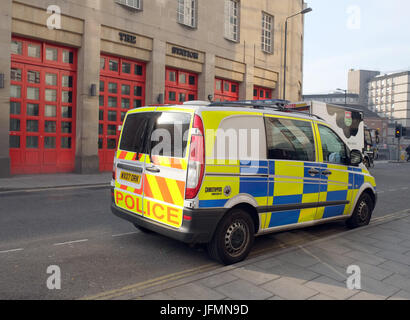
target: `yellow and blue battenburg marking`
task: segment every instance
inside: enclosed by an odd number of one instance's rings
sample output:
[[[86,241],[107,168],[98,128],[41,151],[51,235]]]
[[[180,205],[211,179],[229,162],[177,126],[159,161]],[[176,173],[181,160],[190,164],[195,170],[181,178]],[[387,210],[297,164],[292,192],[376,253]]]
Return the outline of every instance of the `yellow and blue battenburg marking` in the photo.
[[[214,191],[219,189],[220,193],[208,194],[202,190],[199,197],[199,208],[213,208],[224,207],[229,199],[239,194],[246,194],[252,196],[257,202],[259,207],[278,208],[274,211],[260,214],[261,230],[271,228],[329,218],[350,214],[352,210],[352,203],[362,185],[367,181],[375,187],[374,178],[360,168],[355,168],[334,164],[326,164],[306,162],[270,160],[268,161],[238,161],[238,165],[226,166],[222,165],[217,168],[220,177],[206,177],[204,183],[206,189]],[[232,192],[228,195],[224,194],[223,188],[228,185],[232,187]],[[318,174],[314,177],[310,173],[311,169],[317,170]],[[332,171],[330,176],[324,175],[323,171]],[[224,177],[224,171],[228,173]],[[287,206],[292,209],[286,210]]]
[[[269,186],[268,181],[269,172],[268,161],[255,161],[249,162],[245,161],[241,161],[241,166],[240,170],[241,176],[239,181],[240,185],[240,194],[248,194],[252,196],[257,202],[259,206],[267,206],[267,200],[268,190]]]

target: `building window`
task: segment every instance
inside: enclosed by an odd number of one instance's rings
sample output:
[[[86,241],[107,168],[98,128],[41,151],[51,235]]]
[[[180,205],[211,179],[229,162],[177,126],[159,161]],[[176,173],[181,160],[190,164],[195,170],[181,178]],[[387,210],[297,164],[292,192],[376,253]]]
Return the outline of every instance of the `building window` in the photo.
[[[142,1],[144,0],[116,0],[116,2],[127,7],[138,10],[142,10]]]
[[[261,37],[262,43],[262,49],[264,52],[271,53],[273,52],[273,22],[274,18],[270,15],[265,13],[262,13],[262,39]]]
[[[234,41],[239,42],[239,1],[237,0],[225,0],[225,37],[230,40]]]
[[[197,0],[178,0],[177,16],[178,20],[179,23],[190,27],[195,28],[197,27]]]

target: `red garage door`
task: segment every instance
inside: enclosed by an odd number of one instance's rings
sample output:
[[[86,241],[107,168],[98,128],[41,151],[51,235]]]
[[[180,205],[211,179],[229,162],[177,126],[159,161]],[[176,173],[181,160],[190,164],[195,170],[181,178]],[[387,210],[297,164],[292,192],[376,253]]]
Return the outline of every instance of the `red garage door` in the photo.
[[[262,87],[254,86],[254,100],[267,100],[272,98],[272,89],[264,88]]]
[[[179,70],[167,68],[166,71],[166,81],[165,100],[164,98],[165,104],[181,104],[187,101],[197,100],[198,84],[198,76],[197,74]]]
[[[119,137],[119,132],[118,127],[122,125],[125,115],[129,109],[138,108],[145,105],[145,93],[146,69],[145,64],[140,62],[102,55],[101,58],[99,110],[99,161],[100,171],[111,171],[113,166],[113,161]]]
[[[27,174],[69,172],[74,171],[75,153],[76,84],[76,50],[20,38],[12,38],[10,113],[10,146],[11,174]]]
[[[218,79],[215,79],[215,101],[234,101],[239,100],[239,83],[227,80],[220,79],[216,78]]]

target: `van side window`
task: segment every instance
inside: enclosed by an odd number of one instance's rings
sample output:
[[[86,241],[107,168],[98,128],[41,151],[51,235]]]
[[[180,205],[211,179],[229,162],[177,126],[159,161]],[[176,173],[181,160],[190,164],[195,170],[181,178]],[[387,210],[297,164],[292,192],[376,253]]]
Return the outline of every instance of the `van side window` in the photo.
[[[311,122],[276,118],[265,117],[268,152],[268,158],[271,159],[281,160],[304,161],[315,162],[315,144]]]
[[[347,153],[346,146],[339,136],[335,132],[329,128],[322,125],[318,125],[322,143],[323,157],[323,161],[327,163],[340,164],[348,164],[348,158]]]

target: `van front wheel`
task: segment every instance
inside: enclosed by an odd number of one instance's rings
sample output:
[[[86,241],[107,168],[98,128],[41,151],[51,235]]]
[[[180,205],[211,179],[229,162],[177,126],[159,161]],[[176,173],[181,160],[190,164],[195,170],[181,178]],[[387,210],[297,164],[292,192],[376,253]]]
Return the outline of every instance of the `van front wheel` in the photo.
[[[253,220],[247,212],[241,209],[234,209],[223,218],[219,224],[211,241],[208,245],[208,252],[211,257],[212,258],[226,265],[237,263],[246,259],[253,245],[255,229]]]
[[[347,227],[351,229],[352,229],[368,225],[370,222],[372,214],[372,212],[374,208],[374,204],[369,194],[365,193],[363,193],[360,198],[352,215],[346,222]]]

